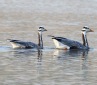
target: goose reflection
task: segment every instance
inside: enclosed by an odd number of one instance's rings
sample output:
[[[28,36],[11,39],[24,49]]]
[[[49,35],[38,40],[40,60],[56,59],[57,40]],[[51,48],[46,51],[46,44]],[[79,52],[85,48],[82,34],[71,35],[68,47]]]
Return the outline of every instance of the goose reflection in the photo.
[[[42,50],[38,50],[38,61],[41,62],[42,60]]]
[[[76,58],[77,57],[81,56],[82,59],[85,59],[86,58],[88,54],[88,50],[64,50],[66,51],[62,50],[55,50],[53,55],[58,57],[58,59],[66,59],[72,57]]]
[[[22,59],[27,59],[28,60],[30,58],[32,59],[33,58],[34,59],[34,58],[36,59],[40,62],[42,61],[42,50],[38,50],[37,52],[36,50],[28,49],[27,50],[26,49],[22,49],[22,50],[21,49],[20,50],[19,49],[18,50],[16,49],[15,50],[10,50],[10,53],[11,55],[16,58],[20,58],[20,59],[22,58]],[[31,57],[32,57],[32,58]]]

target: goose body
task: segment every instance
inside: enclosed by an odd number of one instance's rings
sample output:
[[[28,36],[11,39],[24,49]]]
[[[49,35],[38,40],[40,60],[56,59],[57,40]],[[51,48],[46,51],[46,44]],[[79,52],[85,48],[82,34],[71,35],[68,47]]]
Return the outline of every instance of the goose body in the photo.
[[[65,38],[61,37],[58,37],[52,36],[52,38],[56,47],[56,48],[60,49],[82,49],[80,50],[85,49],[89,49],[89,47],[86,34],[89,32],[93,32],[93,30],[89,29],[86,25],[84,28],[83,26],[82,32],[82,36],[83,44],[77,41]],[[58,42],[60,44],[61,42],[63,46],[58,45]],[[61,48],[61,47],[62,47],[63,48]]]
[[[28,42],[19,40],[13,40],[9,39],[10,42],[13,48],[37,48],[38,46],[38,45],[32,42]]]
[[[53,40],[56,40],[56,42],[54,42],[56,46],[56,43],[62,43],[64,45],[60,46],[61,45],[57,46],[56,47],[56,48],[61,49],[87,49],[89,48],[85,46],[80,43],[80,42],[72,40],[66,38],[60,37],[53,37]]]
[[[37,44],[32,42],[28,42],[19,40],[8,39],[11,44],[13,48],[30,48],[35,49],[33,48],[40,49],[38,48],[43,49],[43,43],[42,36],[42,32],[47,31],[44,27],[39,27],[38,32],[38,37],[39,43]]]

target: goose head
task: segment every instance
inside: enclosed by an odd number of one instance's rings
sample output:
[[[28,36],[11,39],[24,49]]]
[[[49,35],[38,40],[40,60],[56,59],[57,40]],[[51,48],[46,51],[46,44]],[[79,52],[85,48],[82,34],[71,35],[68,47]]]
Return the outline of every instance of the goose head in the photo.
[[[82,30],[82,32],[87,32],[85,33],[91,32],[95,32],[87,26],[84,26]]]
[[[39,32],[42,32],[47,31],[44,27],[40,26],[38,29]]]

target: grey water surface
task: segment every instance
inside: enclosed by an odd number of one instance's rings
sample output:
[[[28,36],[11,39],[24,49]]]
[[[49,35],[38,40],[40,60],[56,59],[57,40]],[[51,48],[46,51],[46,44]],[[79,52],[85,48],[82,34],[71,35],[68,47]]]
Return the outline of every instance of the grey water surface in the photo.
[[[97,85],[97,32],[97,0],[0,0],[0,85]],[[60,50],[56,49],[52,40],[48,35],[51,35],[64,37],[68,38],[82,42],[81,37],[81,30],[83,26],[89,26],[92,30],[93,28],[94,32],[87,34],[88,38],[89,46],[92,48],[88,51],[80,50],[82,51],[74,50],[73,51],[67,50]],[[38,41],[37,30],[39,26],[44,26],[48,31],[43,33],[44,49],[39,52],[37,50],[29,49],[13,49],[7,39],[17,39],[27,41],[32,41],[36,43],[38,43]]]

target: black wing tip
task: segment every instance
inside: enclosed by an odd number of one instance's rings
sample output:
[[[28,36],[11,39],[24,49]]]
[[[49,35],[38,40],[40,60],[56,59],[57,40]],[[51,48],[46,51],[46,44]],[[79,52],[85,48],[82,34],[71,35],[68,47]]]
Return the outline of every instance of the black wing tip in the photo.
[[[7,39],[7,41],[12,42],[18,41],[19,40]]]
[[[50,37],[53,39],[59,40],[62,39],[68,39],[66,38],[61,37],[57,37],[50,35],[47,36]]]
[[[68,38],[58,37],[54,37],[54,39],[58,39],[58,40],[62,39],[66,39]]]

